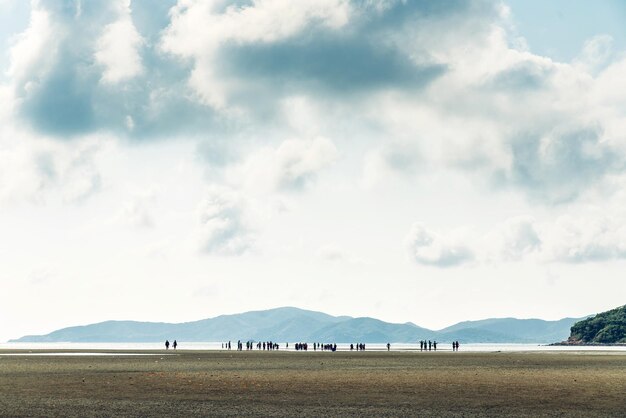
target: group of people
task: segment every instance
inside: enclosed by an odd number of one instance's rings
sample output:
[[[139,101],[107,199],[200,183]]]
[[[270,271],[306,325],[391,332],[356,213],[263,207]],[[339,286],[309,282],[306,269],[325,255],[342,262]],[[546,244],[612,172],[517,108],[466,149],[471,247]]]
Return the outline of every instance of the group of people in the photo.
[[[319,343],[315,344],[314,342],[314,350],[319,349],[322,351],[330,351],[335,352],[337,349],[337,344],[323,344]]]
[[[278,350],[279,348],[279,344],[271,341],[267,342],[257,342],[256,346],[258,350]],[[250,350],[254,349],[253,348],[253,342],[251,341],[247,343],[247,348]]]
[[[350,350],[352,351],[356,348],[357,351],[364,351],[365,349],[365,344],[361,343],[357,343],[359,344],[350,344]]]
[[[295,346],[294,345],[296,351],[307,351],[308,349],[308,343],[296,343]],[[317,348],[316,343],[314,343],[315,350]]]
[[[279,344],[271,341],[266,342],[257,342],[255,347],[259,350],[279,350]],[[420,351],[437,351],[437,341],[423,340],[420,343]],[[335,352],[337,349],[337,344],[331,344],[313,343],[313,350],[330,351]],[[350,351],[365,351],[366,346],[362,343],[352,344],[351,342],[350,347]],[[294,347],[296,351],[308,351],[308,343],[299,343],[296,343]],[[245,344],[247,350],[253,350],[255,345],[253,341],[247,341]],[[459,351],[459,341],[452,341],[452,351]],[[231,341],[222,343],[222,349],[231,350]],[[237,343],[237,350],[242,352],[244,343],[240,339]],[[179,345],[175,339],[171,345],[174,350]],[[170,344],[169,340],[165,340],[165,346],[166,350],[170,348]],[[387,350],[390,351],[390,343],[386,343]],[[289,348],[289,343],[286,343],[286,348]]]
[[[429,351],[433,350],[436,351],[437,349],[437,342],[435,341],[427,340],[429,341],[424,340],[420,342],[420,351]]]

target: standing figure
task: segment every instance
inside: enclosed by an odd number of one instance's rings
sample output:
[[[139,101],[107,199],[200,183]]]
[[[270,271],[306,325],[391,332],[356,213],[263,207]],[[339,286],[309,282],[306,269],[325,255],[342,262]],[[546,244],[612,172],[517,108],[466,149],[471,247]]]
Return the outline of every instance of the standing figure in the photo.
[[[174,340],[172,345],[174,350],[175,349],[176,349],[178,344],[177,343],[177,342],[178,341]]]
[[[169,347],[170,344],[168,340],[165,341],[165,346],[166,350],[170,348]]]
[[[387,343],[387,350],[390,351],[390,343]]]

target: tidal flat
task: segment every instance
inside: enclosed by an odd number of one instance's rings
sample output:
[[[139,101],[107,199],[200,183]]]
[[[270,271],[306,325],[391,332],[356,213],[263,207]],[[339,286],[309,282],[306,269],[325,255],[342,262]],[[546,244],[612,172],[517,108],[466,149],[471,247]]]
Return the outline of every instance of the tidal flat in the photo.
[[[105,355],[56,355],[37,356],[35,352],[12,350],[13,354],[30,354],[5,356],[10,351],[0,351],[0,416],[92,417],[127,416],[261,416],[336,417],[363,416],[382,417],[433,416],[470,417],[513,416],[544,417],[561,416],[624,416],[626,412],[626,353],[550,352],[487,353],[441,352],[335,352],[191,351],[109,352]],[[154,354],[138,356],[128,354]]]

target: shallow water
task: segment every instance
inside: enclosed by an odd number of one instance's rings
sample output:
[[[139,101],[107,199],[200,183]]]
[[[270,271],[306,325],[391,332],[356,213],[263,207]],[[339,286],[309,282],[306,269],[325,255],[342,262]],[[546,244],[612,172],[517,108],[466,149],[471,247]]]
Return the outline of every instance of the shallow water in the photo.
[[[130,350],[160,350],[164,349],[163,343],[84,343],[57,342],[53,343],[0,343],[0,350],[119,350],[123,351]],[[527,351],[550,352],[607,351],[626,352],[626,346],[552,346],[537,344],[464,344],[460,343],[460,351],[471,352],[514,352]],[[222,350],[222,342],[185,342],[178,341],[179,345],[177,350]],[[419,344],[391,343],[391,351],[419,351]],[[387,351],[386,344],[366,344],[366,351]],[[280,351],[294,351],[294,343],[290,342],[287,349],[284,342],[280,344]],[[451,351],[451,344],[438,343],[438,351]],[[338,351],[349,351],[350,343],[337,343]],[[236,350],[236,341],[231,341],[232,350]],[[309,351],[313,351],[313,344],[309,343]],[[81,355],[96,355],[92,353],[81,353]],[[97,355],[108,355],[111,353],[98,353]]]

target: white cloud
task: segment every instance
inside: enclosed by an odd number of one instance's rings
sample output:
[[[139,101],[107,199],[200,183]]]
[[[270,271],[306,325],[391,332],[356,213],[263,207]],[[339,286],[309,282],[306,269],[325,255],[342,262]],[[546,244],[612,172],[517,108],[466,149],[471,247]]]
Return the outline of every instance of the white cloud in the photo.
[[[444,235],[434,232],[428,229],[421,223],[414,223],[406,238],[405,243],[409,252],[409,256],[417,263],[427,265],[441,267],[451,267],[460,265],[474,260],[474,255],[470,247],[464,243],[462,237],[455,233]]]
[[[153,228],[155,225],[154,217],[152,213],[152,209],[156,204],[156,194],[154,190],[150,190],[138,194],[124,204],[117,216],[117,221],[132,227],[139,228]]]
[[[206,253],[216,253],[226,255],[241,255],[250,249],[253,242],[252,231],[245,218],[242,198],[236,191],[226,188],[212,187],[207,190],[205,197],[199,205],[197,209],[198,218],[200,226],[199,230],[200,250]]]
[[[83,201],[101,189],[102,179],[98,159],[109,152],[112,144],[101,138],[86,138],[71,144],[63,143],[46,138],[37,138],[5,126],[0,132],[0,202],[19,202],[28,201],[39,204],[54,201],[73,203]]]
[[[574,65],[581,66],[584,71],[594,74],[603,69],[611,57],[613,50],[613,46],[614,40],[612,36],[605,34],[597,35],[585,41],[581,53],[574,61]]]
[[[538,254],[541,250],[542,242],[538,232],[536,223],[533,218],[526,216],[518,216],[507,220],[490,231],[479,244],[482,248],[483,258],[490,259],[497,262],[504,261],[517,261],[529,256]]]
[[[10,66],[8,72],[16,89],[21,90],[28,90],[32,88],[52,65],[58,45],[59,38],[62,36],[51,19],[49,12],[44,9],[34,8],[31,12],[29,27],[14,39],[14,43],[10,50]]]
[[[343,26],[348,20],[349,2],[344,0],[306,0],[295,2],[284,0],[256,0],[250,5],[245,6],[229,5],[194,0],[181,2],[171,11],[171,22],[161,40],[161,50],[193,61],[194,67],[189,82],[204,102],[216,108],[223,108],[227,103],[229,91],[233,83],[218,77],[215,73],[214,67],[218,65],[217,49],[224,43],[231,42],[235,44],[258,43],[272,43],[287,38],[318,25],[333,29]]]
[[[623,219],[607,217],[597,213],[595,217],[579,217],[568,215],[559,217],[550,231],[547,256],[557,261],[569,263],[577,263],[612,260],[617,259],[626,259],[626,229]]]
[[[443,234],[434,232],[419,223],[414,224],[405,241],[413,260],[420,264],[446,267],[458,265],[471,261],[479,263],[490,263],[527,262],[543,264],[563,263],[568,264],[590,263],[626,259],[626,220],[623,216],[612,214],[608,215],[596,207],[595,209],[559,216],[552,222],[539,222],[528,216],[514,217],[496,225],[485,233],[459,234],[458,230]],[[471,231],[466,227],[461,231]]]
[[[283,141],[277,148],[265,148],[256,151],[241,165],[235,168],[231,174],[231,178],[236,182],[243,177],[243,182],[251,193],[278,191],[299,191],[307,188],[314,180],[320,171],[332,164],[337,158],[338,152],[333,142],[322,136],[311,140],[293,139]]]
[[[104,67],[102,77],[102,81],[106,83],[115,84],[142,74],[144,70],[139,53],[139,49],[144,42],[134,25],[131,19],[129,2],[124,2],[125,4],[120,4],[121,12],[118,20],[105,26],[101,36],[97,42],[97,50],[95,53],[95,60]]]

